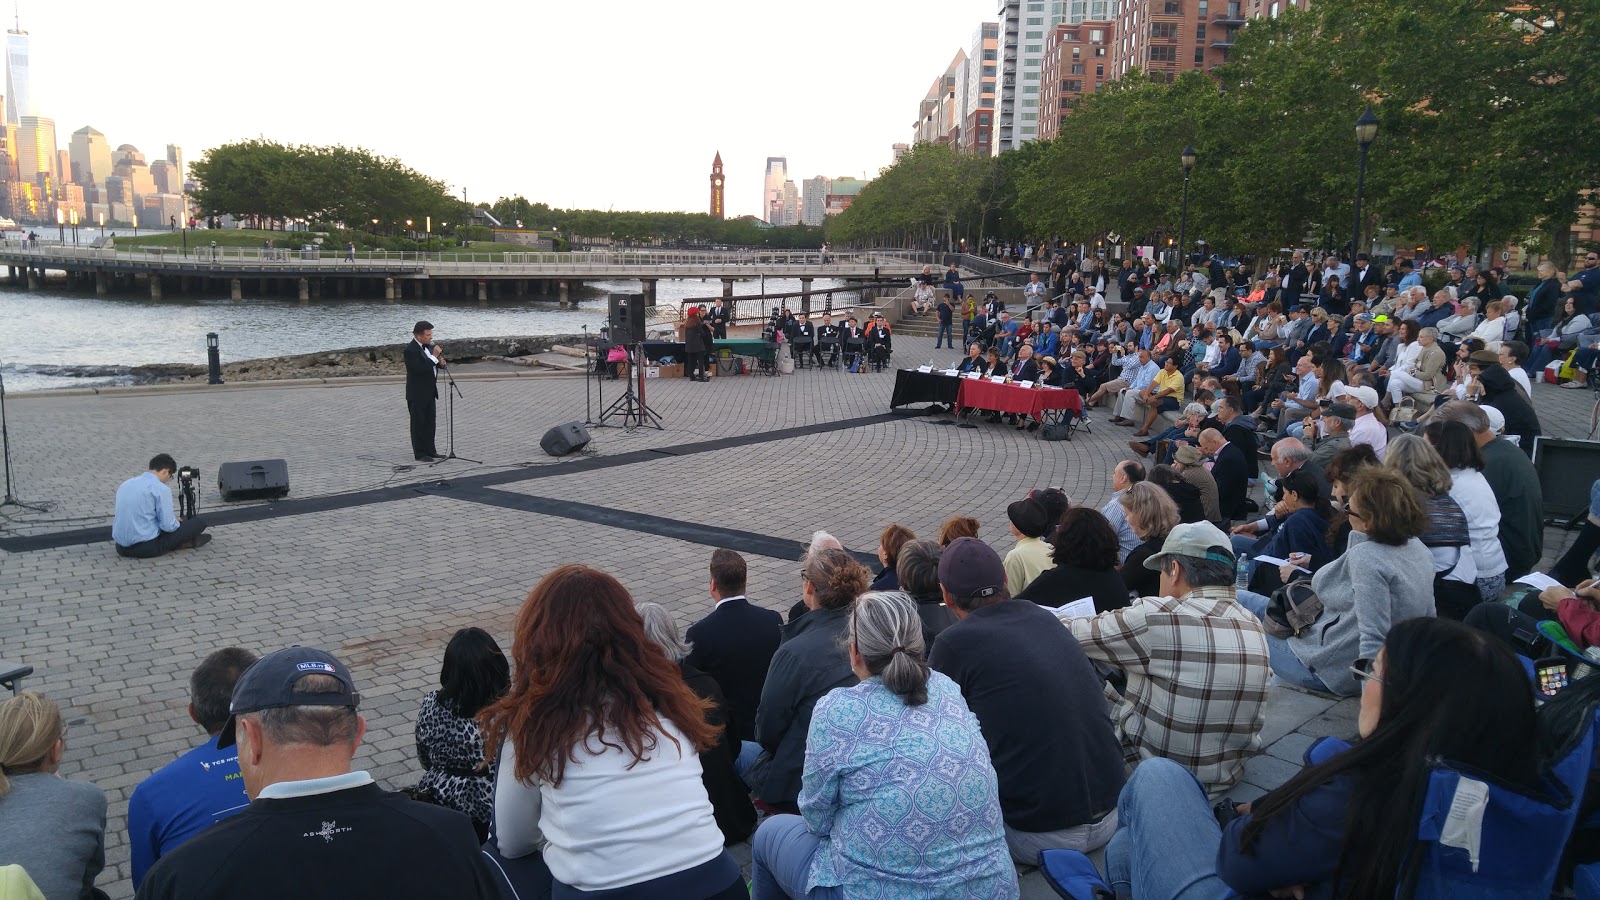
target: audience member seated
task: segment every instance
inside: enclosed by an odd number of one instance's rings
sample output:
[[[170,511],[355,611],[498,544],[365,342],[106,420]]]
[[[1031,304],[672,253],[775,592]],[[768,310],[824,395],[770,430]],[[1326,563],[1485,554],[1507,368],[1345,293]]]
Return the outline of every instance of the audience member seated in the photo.
[[[900,593],[866,592],[854,602],[848,621],[848,657],[859,684],[833,691],[818,701],[808,735],[800,816],[776,815],[763,822],[752,847],[752,900],[895,896],[1016,898],[1019,894],[1016,871],[1007,853],[997,777],[978,722],[954,682],[925,663],[921,623],[911,599]]]
[[[940,529],[939,544],[941,548],[946,547],[958,537],[976,537],[980,527],[979,521],[975,518],[968,516],[951,516],[943,522]]]
[[[800,559],[802,572],[808,561],[817,553],[825,549],[844,549],[842,543],[827,531],[819,531],[814,532],[805,552]],[[788,611],[786,621],[792,623],[809,611],[803,598],[794,603]]]
[[[663,606],[655,603],[640,603],[637,608],[647,637],[662,649],[678,667],[684,681],[698,698],[712,705],[707,712],[707,723],[723,728],[714,744],[699,753],[702,781],[712,805],[714,818],[723,835],[725,844],[739,843],[749,838],[756,827],[756,811],[750,800],[748,788],[736,770],[735,761],[741,750],[742,733],[732,719],[724,694],[717,681],[688,662],[691,648],[679,635],[676,622]]]
[[[1483,600],[1477,585],[1476,559],[1471,547],[1471,532],[1467,514],[1451,493],[1454,481],[1448,466],[1430,443],[1418,434],[1400,435],[1390,444],[1384,465],[1398,472],[1416,489],[1424,504],[1428,519],[1428,529],[1419,537],[1433,556],[1435,609],[1438,616],[1461,620]]]
[[[901,548],[897,569],[901,589],[907,593],[916,604],[916,610],[923,625],[924,645],[930,653],[939,634],[956,621],[954,613],[944,604],[938,581],[937,570],[942,548],[933,541],[910,541]]]
[[[794,812],[801,785],[807,731],[816,701],[832,689],[857,683],[842,642],[851,602],[868,588],[870,573],[842,549],[828,549],[809,554],[802,571],[802,598],[809,612],[786,625],[768,672],[756,716],[754,740],[759,746],[760,756],[741,768],[757,799],[779,811]]]
[[[1117,379],[1125,385],[1119,388],[1114,400],[1114,415],[1108,420],[1113,424],[1128,426],[1134,425],[1135,407],[1153,390],[1152,385],[1163,368],[1154,361],[1150,350],[1142,348],[1137,353],[1137,363],[1128,370],[1125,378]],[[1115,381],[1102,387],[1102,392],[1119,382]]]
[[[1589,562],[1600,547],[1600,478],[1591,484],[1588,512],[1577,535],[1548,574],[1564,585],[1573,588],[1590,577]],[[1502,516],[1502,530],[1506,516]]]
[[[258,658],[248,650],[230,647],[209,654],[190,676],[189,716],[209,736],[204,742],[152,774],[135,788],[128,803],[128,828],[133,884],[136,890],[156,861],[211,825],[244,809],[249,803],[240,774],[237,749],[217,749],[214,739],[227,721],[231,696],[237,680]]]
[[[959,621],[942,635],[930,661],[933,668],[954,680],[978,720],[998,777],[1006,842],[1015,861],[1036,865],[1040,850],[1063,847],[1087,852],[1103,846],[1117,827],[1111,812],[1124,778],[1121,753],[1105,711],[1101,680],[1083,652],[1044,609],[1034,603],[1008,598],[1003,567],[994,549],[972,537],[954,542],[941,557],[939,578],[944,597]]]
[[[1279,566],[1257,564],[1254,557],[1265,556],[1288,561],[1295,566],[1315,572],[1333,558],[1325,536],[1334,513],[1329,498],[1310,472],[1302,467],[1277,481],[1283,497],[1274,508],[1274,514],[1282,521],[1264,542],[1248,548],[1250,560],[1247,566],[1249,591],[1269,595],[1285,583]],[[1233,548],[1239,553],[1240,548],[1236,540]]]
[[[198,515],[181,521],[175,514],[172,490],[168,485],[179,466],[170,454],[162,453],[152,458],[147,472],[123,482],[116,492],[112,537],[119,555],[131,558],[152,558],[182,548],[197,548],[209,542],[211,537],[205,534],[206,523]]]
[[[1232,819],[1220,830],[1211,802],[1187,772],[1168,760],[1146,761],[1134,772],[1119,800],[1120,829],[1105,853],[1107,880],[1121,897],[1391,897],[1408,895],[1406,861],[1414,847],[1429,768],[1440,759],[1497,783],[1532,791],[1539,773],[1538,730],[1529,683],[1513,655],[1482,634],[1450,621],[1417,619],[1397,625],[1359,677],[1361,700],[1355,745],[1303,770],[1283,785],[1249,804],[1230,805],[1223,814]]]
[[[1129,486],[1116,498],[1127,523],[1141,542],[1124,557],[1120,572],[1129,591],[1134,596],[1148,596],[1157,594],[1161,589],[1160,573],[1145,567],[1144,563],[1150,556],[1159,552],[1168,535],[1180,521],[1178,508],[1171,496],[1164,488],[1149,481],[1142,481]]]
[[[1476,583],[1483,603],[1498,600],[1505,587],[1507,564],[1499,539],[1500,510],[1493,491],[1483,473],[1485,465],[1482,453],[1470,429],[1460,422],[1436,419],[1423,432],[1448,469],[1451,480],[1450,495],[1465,513],[1471,540],[1471,549],[1476,571]]]
[[[1359,692],[1359,684],[1349,668],[1359,660],[1372,660],[1390,628],[1399,621],[1434,615],[1432,555],[1419,539],[1429,525],[1423,501],[1405,478],[1391,469],[1375,466],[1363,468],[1348,485],[1350,492],[1345,508],[1352,528],[1347,551],[1311,576],[1311,586],[1323,607],[1315,623],[1297,635],[1286,638],[1268,636],[1274,672],[1285,681],[1302,688],[1350,697]],[[1265,621],[1270,599],[1257,593],[1242,592],[1238,600]]]
[[[548,874],[516,886],[534,895],[576,896],[578,892],[603,892],[615,897],[691,896],[723,899],[744,896],[744,884],[736,864],[726,851],[702,777],[698,755],[716,746],[721,729],[707,721],[713,706],[687,687],[679,668],[651,641],[626,589],[610,575],[583,566],[565,565],[547,574],[531,591],[517,618],[512,651],[514,677],[510,691],[483,713],[487,748],[497,756],[494,839],[499,855],[513,859],[538,856]]]
[[[446,647],[440,674],[440,689],[424,695],[415,725],[416,750],[424,773],[416,788],[416,797],[464,813],[471,818],[481,841],[486,841],[494,810],[494,779],[485,762],[485,747],[477,716],[484,708],[504,695],[510,684],[509,663],[497,642],[483,629],[471,627],[457,631]]]
[[[1240,779],[1245,761],[1260,749],[1270,665],[1266,637],[1258,620],[1234,599],[1235,562],[1226,534],[1204,522],[1174,526],[1159,550],[1141,564],[1159,574],[1160,586],[1153,596],[1141,596],[1128,607],[1085,618],[1064,618],[1064,624],[1093,661],[1122,670],[1128,680],[1111,713],[1129,766],[1154,757],[1168,758],[1189,769],[1211,795],[1218,795]]]
[[[1162,488],[1172,500],[1176,507],[1180,521],[1186,523],[1207,521],[1207,512],[1199,487],[1184,479],[1178,469],[1172,466],[1163,465],[1154,467],[1150,472],[1149,482]]]
[[[1040,574],[1017,596],[1044,606],[1056,607],[1083,598],[1093,598],[1096,613],[1121,608],[1128,604],[1128,591],[1117,567],[1120,560],[1117,533],[1103,514],[1088,507],[1074,507],[1066,512],[1051,539],[1053,567]]]
[[[1249,519],[1251,508],[1248,499],[1249,463],[1239,445],[1226,440],[1220,431],[1208,428],[1200,434],[1200,452],[1214,459],[1210,472],[1216,483],[1221,527],[1225,528],[1233,522]]]
[[[1169,462],[1176,443],[1196,444],[1202,423],[1207,417],[1208,411],[1202,403],[1192,402],[1185,406],[1179,419],[1174,425],[1155,434],[1147,440],[1130,440],[1127,446],[1141,457],[1149,456],[1153,451],[1156,464]]]
[[[1021,592],[1038,575],[1052,566],[1051,547],[1043,539],[1052,527],[1051,517],[1046,507],[1040,500],[1031,496],[1011,503],[1007,508],[1010,532],[1017,542],[1006,555],[1004,563],[1008,592]]]
[[[57,703],[33,691],[26,689],[0,703],[0,864],[19,865],[47,899],[104,897],[93,885],[105,865],[106,795],[93,783],[60,777],[58,772],[65,750],[67,728]]]
[[[1112,525],[1117,534],[1119,546],[1119,566],[1142,541],[1131,528],[1119,499],[1129,486],[1144,480],[1146,474],[1143,464],[1136,460],[1123,460],[1114,466],[1111,475],[1112,495],[1101,509],[1102,513]]]
[[[870,590],[892,591],[900,588],[896,569],[899,553],[904,544],[917,538],[910,529],[898,524],[891,524],[882,531],[876,551],[881,567],[870,586]]]
[[[250,803],[246,809],[212,826],[162,858],[148,873],[138,894],[142,898],[333,897],[422,896],[495,898],[499,896],[467,815],[380,789],[369,773],[350,768],[367,726],[357,711],[359,695],[349,669],[334,656],[311,647],[293,647],[264,656],[238,678],[230,704],[230,715],[217,739],[218,748],[237,747],[239,768]],[[518,667],[525,678],[530,667]]]
[[[1138,397],[1138,402],[1146,408],[1144,418],[1133,437],[1146,437],[1160,414],[1167,411],[1177,411],[1182,400],[1185,386],[1178,353],[1174,351],[1163,360],[1161,369]],[[1133,420],[1116,423],[1131,425]],[[1132,419],[1131,414],[1125,414],[1125,419]]]
[[[1484,459],[1483,474],[1491,487],[1500,512],[1499,537],[1507,565],[1506,576],[1509,581],[1519,578],[1538,567],[1544,551],[1544,505],[1539,475],[1524,451],[1498,435],[1492,421],[1497,411],[1493,408],[1462,401],[1451,401],[1438,408],[1436,419],[1461,422],[1471,430]]]
[[[727,706],[731,726],[742,740],[754,739],[756,712],[772,657],[778,647],[783,620],[779,613],[752,604],[746,596],[747,563],[739,553],[719,547],[711,554],[709,594],[715,606],[710,613],[687,629],[686,636],[691,648],[685,663],[715,680]]]
[[[1179,447],[1175,453],[1172,468],[1178,472],[1180,477],[1198,490],[1204,515],[1204,520],[1220,526],[1221,521],[1217,482],[1209,470],[1202,465],[1203,455],[1196,446],[1185,445]]]

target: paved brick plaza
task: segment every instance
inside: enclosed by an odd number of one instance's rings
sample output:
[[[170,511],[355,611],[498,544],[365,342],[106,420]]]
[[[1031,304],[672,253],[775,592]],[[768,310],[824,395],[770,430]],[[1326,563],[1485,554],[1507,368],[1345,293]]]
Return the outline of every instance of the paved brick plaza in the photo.
[[[359,506],[221,525],[211,546],[153,561],[122,560],[108,542],[0,554],[0,656],[37,667],[27,685],[61,701],[72,727],[62,773],[98,783],[111,797],[103,887],[114,897],[131,896],[125,822],[127,798],[138,781],[201,739],[186,711],[188,674],[206,653],[232,643],[264,652],[299,642],[340,654],[357,672],[370,731],[356,761],[391,789],[417,779],[411,725],[420,695],[435,685],[445,642],[458,627],[482,625],[508,646],[511,620],[529,588],[554,565],[581,561],[615,574],[639,599],[661,602],[686,626],[705,614],[709,545],[662,535],[661,520],[708,526],[695,539],[736,538],[766,553],[747,552],[752,600],[782,610],[799,598],[794,550],[818,527],[832,531],[854,550],[870,552],[883,525],[898,520],[928,538],[951,512],[976,515],[990,544],[1009,549],[1004,507],[1030,488],[1059,485],[1079,504],[1104,504],[1109,467],[1125,455],[1129,429],[1101,424],[1071,443],[1046,443],[1001,425],[964,430],[927,417],[885,418],[894,375],[805,370],[788,377],[649,382],[650,398],[668,430],[594,429],[593,454],[552,460],[537,445],[546,427],[584,416],[584,381],[569,376],[464,381],[456,409],[457,452],[483,461],[412,469],[400,382],[207,388],[8,398],[17,495],[54,508],[0,522],[0,539],[108,525],[114,488],[160,450],[203,470],[201,507],[221,513],[214,473],[223,461],[283,456],[289,463],[294,499],[366,491]],[[1247,800],[1290,776],[1313,736],[1354,732],[1354,706],[1279,689],[1268,707],[1268,752],[1250,763],[1237,796]],[[1587,437],[1592,395],[1539,385],[1534,394],[1548,435]],[[897,357],[907,364],[954,358],[921,338],[899,337]],[[686,446],[743,436],[751,442],[717,450]],[[1024,896],[1052,896],[1034,874],[1025,880]],[[1553,560],[1568,535],[1551,530],[1545,548]],[[657,449],[619,465],[597,466],[607,457]],[[445,450],[445,400],[440,400],[440,450]]]

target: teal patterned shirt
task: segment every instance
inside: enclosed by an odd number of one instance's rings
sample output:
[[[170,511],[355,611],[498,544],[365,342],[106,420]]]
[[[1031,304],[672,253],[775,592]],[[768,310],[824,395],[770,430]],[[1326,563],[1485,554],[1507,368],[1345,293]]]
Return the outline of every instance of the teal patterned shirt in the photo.
[[[852,687],[834,689],[817,702],[810,725],[799,807],[810,830],[822,838],[807,887],[838,886],[849,899],[967,898],[993,900],[1019,897],[1017,876],[1005,842],[996,775],[976,717],[970,712],[957,685],[942,673],[930,672],[927,703],[910,708],[875,676]]]

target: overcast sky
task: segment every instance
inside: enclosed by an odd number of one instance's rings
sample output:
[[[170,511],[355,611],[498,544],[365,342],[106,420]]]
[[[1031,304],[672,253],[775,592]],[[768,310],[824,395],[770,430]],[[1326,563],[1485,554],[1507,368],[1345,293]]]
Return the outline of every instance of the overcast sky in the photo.
[[[357,145],[397,158],[480,201],[517,193],[558,207],[707,210],[711,159],[720,149],[728,175],[728,215],[758,214],[765,157],[786,156],[792,178],[872,175],[889,163],[892,143],[908,141],[920,98],[981,21],[996,18],[997,0],[729,0],[725,2],[491,0],[457,3],[351,0],[290,5],[184,0],[142,5],[110,0],[20,0],[22,26],[31,36],[33,106],[57,122],[61,149],[76,129],[92,124],[114,147],[131,142],[155,160],[168,142],[180,144],[191,162],[210,146],[256,136],[292,143]]]

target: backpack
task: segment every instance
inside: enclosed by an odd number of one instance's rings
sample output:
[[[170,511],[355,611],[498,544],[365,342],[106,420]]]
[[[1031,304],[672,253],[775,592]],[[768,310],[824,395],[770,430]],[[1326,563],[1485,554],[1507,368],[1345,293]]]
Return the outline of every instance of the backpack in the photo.
[[[1072,437],[1073,427],[1071,423],[1065,422],[1044,426],[1040,433],[1040,439],[1047,441],[1071,441]]]
[[[1285,639],[1303,634],[1319,619],[1323,609],[1322,603],[1313,589],[1309,578],[1301,578],[1279,588],[1270,597],[1263,620],[1264,629],[1268,635]]]

